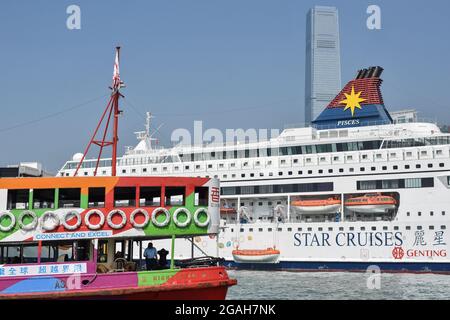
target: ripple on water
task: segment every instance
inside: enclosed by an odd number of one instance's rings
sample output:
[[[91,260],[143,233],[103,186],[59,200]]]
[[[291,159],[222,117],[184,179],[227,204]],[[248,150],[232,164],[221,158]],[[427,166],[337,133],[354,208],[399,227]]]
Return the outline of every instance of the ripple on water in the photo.
[[[245,299],[307,300],[316,299],[359,299],[450,299],[450,275],[424,274],[380,274],[380,289],[368,289],[367,284],[369,274],[364,273],[344,272],[285,272],[230,270],[229,276],[238,280],[238,285],[230,288],[226,299],[234,299],[238,300]]]

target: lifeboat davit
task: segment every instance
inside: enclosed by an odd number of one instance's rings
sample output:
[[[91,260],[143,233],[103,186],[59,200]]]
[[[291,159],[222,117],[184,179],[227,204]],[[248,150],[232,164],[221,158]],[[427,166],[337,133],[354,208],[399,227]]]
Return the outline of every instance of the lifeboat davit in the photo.
[[[307,199],[299,200],[291,202],[291,205],[301,212],[308,213],[334,213],[338,211],[341,205],[341,199],[329,198],[327,199]]]
[[[272,248],[266,248],[268,249],[256,250],[233,250],[232,253],[235,262],[242,263],[277,263],[280,255],[280,251]]]
[[[366,194],[362,196],[356,197],[351,198],[346,200],[344,204],[347,209],[351,211],[363,213],[385,213],[396,208],[397,201],[393,196],[383,195],[379,193],[374,194]]]

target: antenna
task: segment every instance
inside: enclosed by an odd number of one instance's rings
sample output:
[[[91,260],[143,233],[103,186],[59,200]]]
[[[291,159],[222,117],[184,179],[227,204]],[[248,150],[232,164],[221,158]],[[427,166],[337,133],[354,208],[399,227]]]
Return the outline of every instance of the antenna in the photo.
[[[115,59],[112,86],[110,88],[112,92],[108,103],[86,148],[75,172],[74,176],[77,176],[79,170],[92,144],[94,144],[100,147],[94,172],[94,176],[96,176],[99,164],[104,147],[112,146],[112,176],[116,176],[117,158],[118,127],[118,120],[119,116],[122,112],[119,108],[119,98],[124,97],[119,90],[126,85],[120,80],[120,71],[119,67],[120,55],[120,47],[117,45]],[[103,133],[101,141],[96,139],[97,134],[105,119],[106,119]],[[113,116],[113,125],[112,140],[108,140],[107,137],[112,116]],[[107,118],[104,117],[108,114]]]

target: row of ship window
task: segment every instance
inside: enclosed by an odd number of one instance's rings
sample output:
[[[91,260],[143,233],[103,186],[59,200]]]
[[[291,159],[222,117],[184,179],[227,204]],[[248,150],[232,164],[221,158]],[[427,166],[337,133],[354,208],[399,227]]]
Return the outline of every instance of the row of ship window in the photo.
[[[58,189],[34,189],[32,193],[27,189],[22,189],[8,190],[7,197],[7,209],[30,209],[30,199],[32,204],[33,209],[61,208],[81,207],[81,188],[60,188]],[[183,186],[169,186],[163,187],[157,186],[142,186],[138,187],[115,187],[114,192],[113,205],[116,207],[135,207],[137,198],[140,206],[172,206],[185,205],[186,193],[186,188]],[[100,208],[105,207],[106,195],[106,187],[93,187],[88,189],[88,208]],[[195,187],[194,194],[194,205],[208,206],[208,187]],[[162,191],[164,187],[164,200],[162,198]]]
[[[256,175],[255,173],[248,173],[250,174],[243,173],[239,175],[237,174],[224,174],[220,177],[223,179],[227,179],[244,178],[248,177],[252,178],[257,177],[265,177],[266,175],[264,172],[260,172]],[[344,168],[340,168],[337,170],[331,168],[327,170],[321,169],[317,170],[317,174],[322,174],[327,173],[331,174],[335,173],[344,173]],[[413,169],[419,169],[423,168],[421,164],[417,164],[414,166],[407,164],[402,167],[406,170]],[[370,167],[360,167],[359,172],[371,171],[377,171],[377,167],[374,166]],[[280,170],[277,174],[277,176],[282,176],[286,175],[290,176],[294,175],[294,171],[291,170],[286,172]],[[315,173],[313,170],[299,170],[296,175],[301,175],[306,174],[311,175]],[[351,167],[347,169],[349,173],[355,173],[355,168]],[[399,170],[399,165],[394,165],[390,168],[393,170]],[[426,168],[434,168],[434,163],[428,163]],[[273,171],[266,174],[269,177],[273,177],[275,175]],[[441,168],[445,167],[445,163],[439,163],[437,167]],[[386,171],[388,170],[388,166],[382,166],[380,170]],[[143,168],[141,173],[148,173],[148,168]],[[137,169],[131,169],[131,173],[133,174],[137,173]],[[122,169],[122,174],[127,174],[127,169]],[[106,175],[108,171],[102,171],[102,175]],[[84,176],[88,176],[89,172],[84,172]],[[219,175],[214,175],[213,178],[219,178]],[[153,168],[153,172],[157,172],[157,168]],[[189,170],[189,166],[186,166],[185,170]],[[69,176],[69,172],[64,175]],[[196,169],[200,168],[199,164]],[[207,167],[212,169],[212,164],[211,167]],[[206,177],[211,177],[207,175]]]
[[[352,142],[332,144],[326,144],[303,146],[281,147],[238,150],[201,153],[183,154],[179,154],[179,159],[183,162],[218,160],[248,158],[278,156],[302,155],[311,154],[330,153],[356,151],[373,150],[384,148],[419,147],[433,145],[441,145],[450,144],[450,137],[442,137],[406,139],[395,141],[386,141],[382,146],[382,141],[368,141]],[[156,163],[151,157],[143,157],[141,158],[124,158],[119,160],[119,165],[138,165]],[[94,168],[96,165],[96,161],[91,161],[82,162],[81,168]],[[161,162],[168,163],[178,162],[178,157],[168,156]],[[77,169],[78,163],[76,162],[67,162],[64,169]],[[107,167],[111,165],[111,159],[101,160],[100,167]],[[420,156],[427,156],[429,151],[421,149]],[[405,157],[412,157],[414,152],[406,150]],[[375,159],[383,159],[383,154],[379,153],[375,155]],[[390,158],[397,158],[397,153],[391,151]],[[443,150],[435,150],[436,155],[443,155]],[[340,156],[334,156],[332,161],[339,161]],[[353,160],[353,155],[347,155],[347,160]],[[368,155],[363,154],[361,159],[368,159]],[[298,159],[294,159],[293,162],[298,164]],[[311,158],[306,158],[306,162],[311,161]],[[190,170],[187,165],[185,170]],[[320,158],[326,161],[326,157]],[[225,164],[218,164],[223,167]]]
[[[257,230],[259,232],[263,232],[265,228],[240,228],[239,231],[242,232],[253,232]],[[305,231],[312,232],[314,228],[310,227],[305,228],[300,227],[296,228],[296,232],[300,232]],[[324,228],[322,227],[318,227],[313,231],[331,231],[335,230],[333,227]],[[429,225],[428,228],[430,230],[434,230],[438,228],[433,225]],[[377,231],[377,227],[373,226],[367,230],[373,231]],[[295,228],[289,227],[285,229],[289,232],[293,232]],[[357,229],[354,227],[348,227],[348,231],[354,231]],[[384,231],[389,230],[389,226],[383,226],[382,229]],[[341,231],[345,231],[345,227],[340,227],[335,229]],[[441,231],[446,229],[446,225],[441,225],[440,227]],[[366,227],[361,227],[357,228],[361,231],[366,231]],[[392,230],[400,230],[400,226],[394,226]],[[423,230],[423,226],[416,226],[416,230]],[[266,228],[268,232],[274,231],[274,228]],[[411,230],[411,226],[405,226],[405,230]],[[277,232],[282,232],[284,228],[277,228]],[[229,228],[232,233],[236,230],[234,228]],[[228,231],[225,227],[224,232]]]

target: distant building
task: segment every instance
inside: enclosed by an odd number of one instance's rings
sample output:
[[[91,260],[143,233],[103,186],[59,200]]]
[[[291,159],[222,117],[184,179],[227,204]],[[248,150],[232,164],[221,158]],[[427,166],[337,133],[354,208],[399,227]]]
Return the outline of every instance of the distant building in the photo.
[[[310,124],[323,110],[341,89],[341,73],[338,10],[334,7],[315,6],[307,13],[306,38],[305,99],[305,123]]]
[[[6,167],[0,167],[0,178],[21,177],[37,177],[50,176],[52,175],[44,171],[41,164],[36,162],[26,162],[16,165],[10,165]]]
[[[406,123],[417,122],[418,120],[417,114],[418,112],[416,110],[412,109],[406,109],[404,110],[394,111],[390,112],[390,114],[392,118],[394,123]]]

